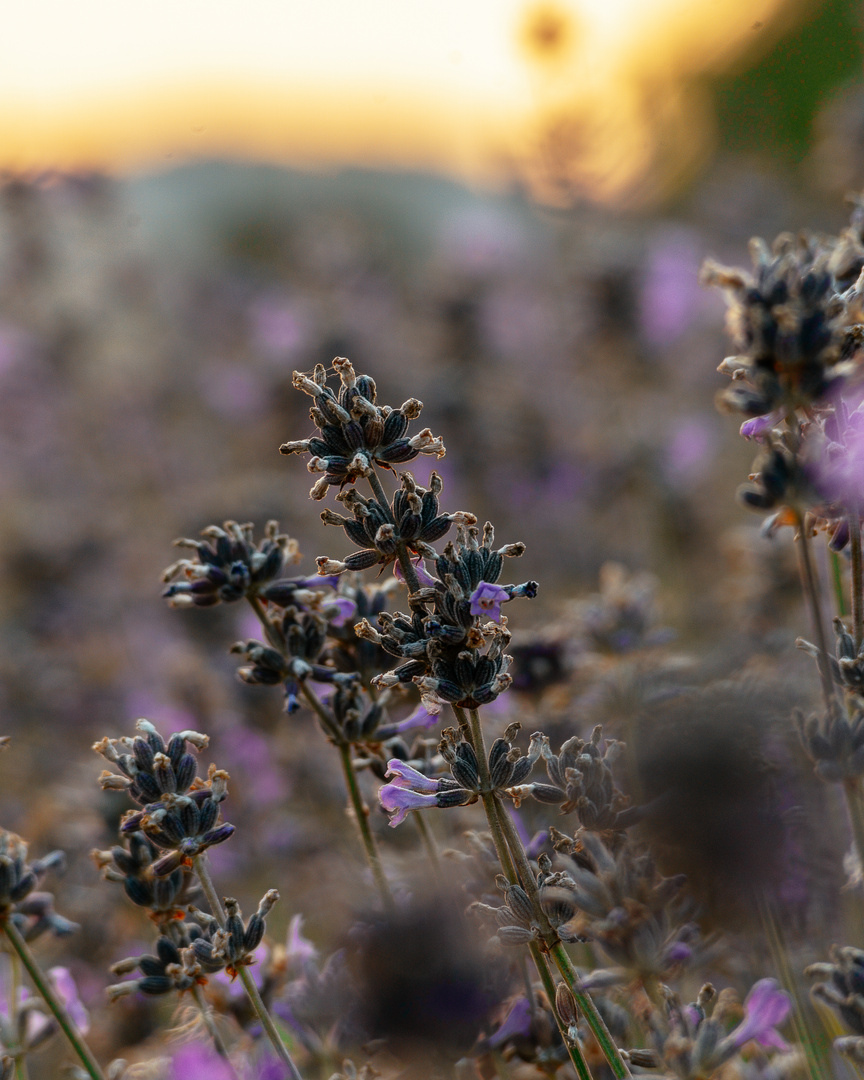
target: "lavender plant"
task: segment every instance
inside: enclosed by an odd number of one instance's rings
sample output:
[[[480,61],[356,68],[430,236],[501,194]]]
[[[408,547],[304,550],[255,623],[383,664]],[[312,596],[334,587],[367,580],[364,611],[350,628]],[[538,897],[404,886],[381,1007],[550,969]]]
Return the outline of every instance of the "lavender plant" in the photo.
[[[296,574],[300,547],[271,520],[258,541],[253,525],[230,521],[175,543],[189,553],[164,571],[165,598],[173,608],[202,609],[246,601],[261,631],[231,646],[243,684],[279,689],[288,725],[312,716],[334,754],[369,875],[352,874],[356,913],[342,949],[322,960],[294,922],[284,947],[268,937],[268,920],[280,894],[270,886],[256,903],[222,895],[211,875],[208,852],[232,840],[236,828],[222,817],[230,777],[214,765],[198,775],[207,736],[186,727],[165,739],[151,722],[139,719],[134,736],[103,738],[95,748],[111,767],[99,779],[104,790],[131,798],[115,846],[94,852],[96,864],[155,929],[152,946],[115,963],[108,999],[169,1001],[190,1041],[169,1065],[152,1061],[153,1074],[175,1078],[352,1077],[625,1077],[644,1073],[683,1080],[826,1075],[797,1000],[795,1047],[777,1031],[792,1017],[797,976],[774,957],[779,979],[737,975],[745,999],[713,986],[731,970],[714,934],[704,931],[686,879],[651,849],[652,824],[668,812],[670,792],[642,797],[628,726],[608,697],[609,723],[583,725],[583,712],[544,693],[569,677],[567,648],[593,652],[603,679],[626,670],[637,721],[667,698],[681,711],[724,690],[688,684],[656,660],[669,635],[657,631],[652,583],[610,567],[601,593],[557,633],[511,645],[509,602],[537,596],[537,582],[502,582],[507,561],[525,554],[521,542],[501,545],[473,513],[442,511],[443,480],[433,471],[426,487],[400,468],[422,455],[444,456],[443,442],[428,429],[409,433],[423,406],[413,397],[397,408],[379,404],[374,380],[339,358],[292,381],[311,401],[312,436],[282,445],[283,454],[306,456],[317,502],[334,495],[344,514],[326,507],[320,516],[354,548],[348,555],[317,557],[318,574]],[[858,880],[864,860],[864,573],[861,548],[862,316],[864,238],[858,213],[840,239],[782,237],[773,248],[755,243],[753,273],[707,264],[703,279],[726,290],[737,354],[720,366],[734,380],[720,404],[745,416],[741,433],[761,449],[739,499],[767,517],[766,534],[793,527],[814,640],[799,645],[815,659],[824,703],[814,716],[799,710],[793,722],[821,780],[841,786],[848,807]],[[5,832],[0,837],[0,927],[10,960],[10,983],[0,1024],[1,1078],[26,1076],[28,1055],[61,1028],[87,1076],[134,1077],[136,1066],[117,1060],[104,1075],[72,1018],[74,997],[41,972],[28,946],[41,933],[73,930],[36,886],[58,857],[28,863],[25,841]],[[807,969],[816,1001],[835,1011],[849,1032],[835,1046],[854,1065],[864,1061],[862,951],[847,944]],[[397,859],[415,825],[428,867],[420,885]],[[516,722],[500,717],[514,689],[514,654],[526,664]],[[409,957],[417,981],[390,980],[395,953]],[[436,837],[452,836],[468,822],[474,831],[443,853]],[[27,970],[39,999],[20,993],[21,965]],[[832,641],[824,611],[835,602]],[[633,666],[643,654],[654,680]]]

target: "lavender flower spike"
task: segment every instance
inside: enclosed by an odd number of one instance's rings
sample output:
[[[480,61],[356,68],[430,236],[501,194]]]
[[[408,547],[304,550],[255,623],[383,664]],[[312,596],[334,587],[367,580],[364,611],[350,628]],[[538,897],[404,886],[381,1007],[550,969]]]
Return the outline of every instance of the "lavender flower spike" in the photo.
[[[785,992],[779,989],[776,980],[766,978],[755,983],[744,1002],[745,1018],[729,1035],[729,1039],[737,1050],[747,1042],[753,1040],[766,1047],[770,1046],[782,1050],[788,1049],[788,1045],[775,1029],[785,1021],[791,1011],[791,1000]]]
[[[421,793],[395,783],[391,783],[382,787],[379,791],[379,799],[383,807],[391,816],[389,824],[393,828],[404,821],[409,811],[438,805],[437,795]]]
[[[501,604],[511,599],[510,593],[503,587],[483,581],[481,581],[470,597],[470,613],[475,616],[487,615],[493,622],[501,622]]]

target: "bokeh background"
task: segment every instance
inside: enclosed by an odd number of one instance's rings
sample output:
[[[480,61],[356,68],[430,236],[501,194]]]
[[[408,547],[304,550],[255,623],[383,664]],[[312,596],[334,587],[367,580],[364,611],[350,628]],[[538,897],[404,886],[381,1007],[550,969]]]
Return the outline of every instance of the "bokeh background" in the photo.
[[[500,540],[528,543],[519,576],[539,579],[541,595],[512,616],[525,644],[575,635],[574,599],[594,592],[607,562],[655,575],[663,625],[676,631],[677,663],[717,675],[771,662],[777,716],[812,693],[814,673],[790,643],[804,627],[788,537],[771,545],[733,498],[753,455],[714,405],[723,355],[722,300],[697,284],[703,257],[745,263],[747,238],[805,227],[836,233],[848,218],[843,194],[864,187],[864,10],[853,0],[436,0],[129,4],[35,0],[5,13],[0,58],[0,730],[14,741],[0,762],[2,825],[29,836],[36,854],[61,845],[73,856],[59,907],[85,926],[72,964],[88,1000],[101,1001],[105,967],[147,934],[85,858],[90,846],[106,846],[119,806],[98,792],[92,738],[128,731],[134,718],[207,731],[233,778],[232,817],[245,837],[217,852],[218,869],[250,903],[259,885],[278,884],[285,902],[273,921],[301,912],[322,947],[336,943],[357,898],[333,850],[350,851],[339,784],[308,721],[285,721],[277,696],[237,683],[227,645],[255,633],[241,610],[171,613],[160,599],[160,572],[174,557],[171,540],[228,518],[260,524],[274,516],[300,543],[311,573],[316,554],[345,555],[344,537],[322,528],[301,462],[278,456],[279,442],[309,435],[306,399],[291,388],[291,372],[343,355],[376,378],[383,401],[424,400],[424,421],[446,440],[443,505],[493,519]],[[635,715],[647,667],[599,693],[579,683],[553,705],[593,719]],[[818,866],[824,939],[840,882],[841,817],[834,872]],[[130,1005],[127,1030],[96,1033],[112,1049],[143,1034]],[[68,962],[69,944],[48,946]]]

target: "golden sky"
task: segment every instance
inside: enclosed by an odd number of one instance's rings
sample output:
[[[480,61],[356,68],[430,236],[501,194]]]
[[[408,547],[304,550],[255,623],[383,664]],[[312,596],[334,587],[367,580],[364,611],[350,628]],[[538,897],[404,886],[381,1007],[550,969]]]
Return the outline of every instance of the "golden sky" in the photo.
[[[612,193],[629,184],[651,154],[652,127],[694,126],[686,159],[710,137],[710,117],[702,103],[680,92],[681,80],[694,72],[721,65],[775,25],[781,0],[239,0],[29,0],[6,6],[0,43],[0,166],[21,169],[103,167],[120,170],[157,166],[192,157],[233,156],[303,165],[355,164],[430,169],[476,181],[501,179],[516,162],[536,152],[537,132],[549,117],[580,118],[580,148],[593,184]]]

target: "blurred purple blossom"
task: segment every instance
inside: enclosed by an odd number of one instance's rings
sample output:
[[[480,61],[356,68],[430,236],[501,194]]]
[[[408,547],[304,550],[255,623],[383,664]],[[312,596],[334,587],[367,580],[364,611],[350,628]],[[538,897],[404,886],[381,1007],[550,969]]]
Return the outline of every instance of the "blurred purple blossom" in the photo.
[[[695,234],[686,229],[672,229],[654,241],[649,251],[640,301],[640,319],[642,332],[650,343],[659,346],[667,345],[683,334],[693,324],[694,314],[703,305],[703,295],[698,282],[701,259]]]
[[[415,567],[419,582],[422,587],[433,587],[437,584],[437,580],[426,571],[422,556],[418,556],[416,559],[412,560]],[[400,581],[405,581],[400,566],[397,562],[393,564],[393,572],[395,577]]]
[[[526,1038],[530,1036],[531,1030],[531,1005],[525,997],[519,997],[515,1001],[504,1020],[499,1027],[487,1041],[487,1045],[491,1048],[497,1048],[511,1039],[518,1037]]]
[[[730,1034],[729,1038],[735,1047],[739,1048],[749,1041],[754,1040],[763,1046],[770,1046],[782,1050],[788,1049],[788,1045],[775,1029],[786,1021],[791,1011],[791,1001],[788,995],[780,989],[775,979],[765,978],[754,984],[744,1002],[745,1018]]]

